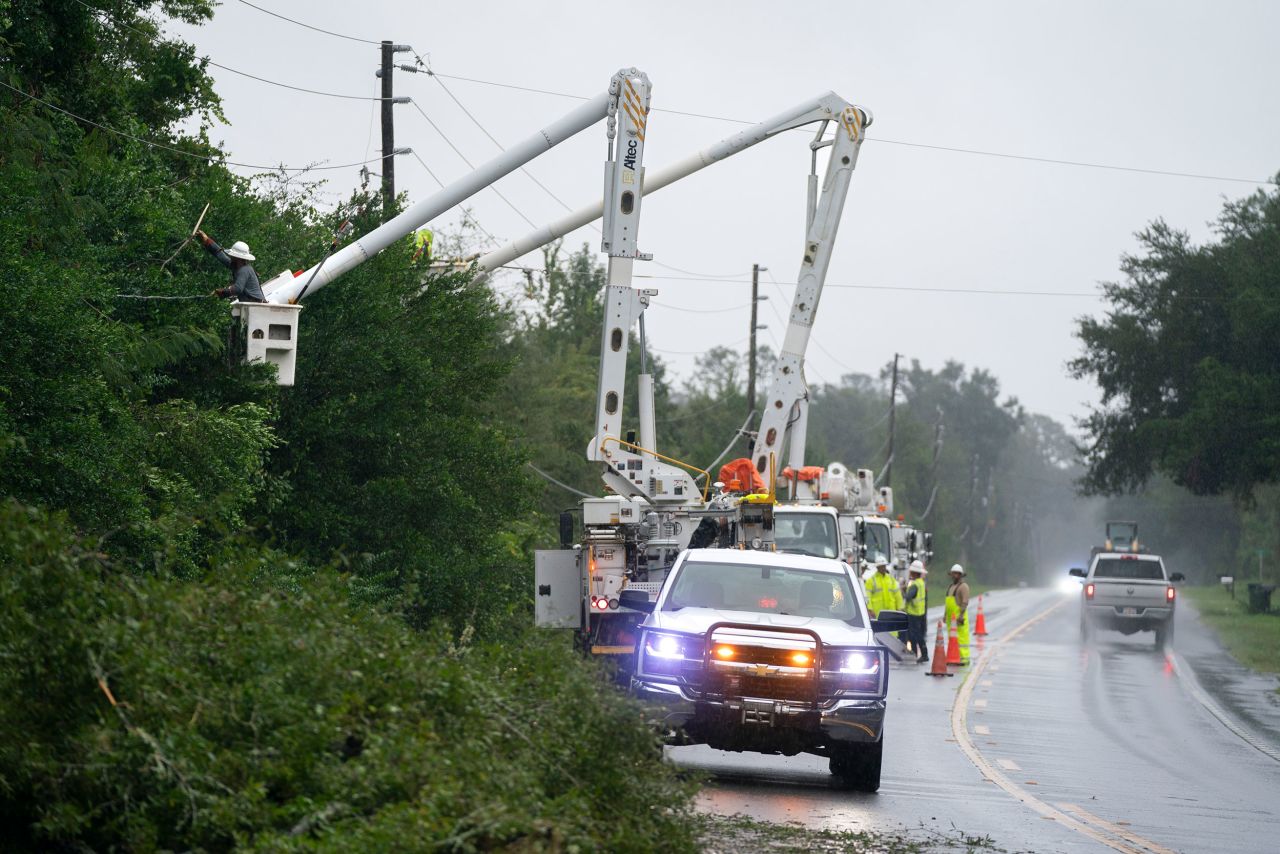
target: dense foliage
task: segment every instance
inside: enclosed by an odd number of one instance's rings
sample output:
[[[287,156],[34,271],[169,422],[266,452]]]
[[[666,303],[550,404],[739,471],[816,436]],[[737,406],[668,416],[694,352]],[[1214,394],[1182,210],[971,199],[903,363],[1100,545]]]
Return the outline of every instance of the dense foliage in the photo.
[[[632,705],[566,647],[544,638],[506,646],[451,641],[447,633],[412,631],[397,617],[351,605],[344,580],[327,571],[305,578],[300,567],[256,547],[226,549],[209,578],[195,583],[136,577],[44,515],[12,503],[0,505],[0,791],[4,849],[45,849],[59,842],[90,850],[490,850],[510,845],[519,849],[688,850],[693,844],[685,794]]]
[[[1090,435],[1087,486],[1096,492],[1115,492],[1141,486],[1156,472],[1199,495],[1229,493],[1242,497],[1280,477],[1280,192],[1274,190],[1227,203],[1216,224],[1217,241],[1199,247],[1187,235],[1158,220],[1137,236],[1143,251],[1123,258],[1124,281],[1105,286],[1111,309],[1103,320],[1083,318],[1078,329],[1085,353],[1072,364],[1075,375],[1095,378],[1103,393],[1103,406],[1084,423]]]
[[[332,214],[318,209],[307,175],[237,177],[205,139],[176,131],[179,120],[217,116],[218,98],[191,46],[159,36],[164,15],[196,23],[212,14],[206,0],[0,2],[0,109],[0,366],[0,846],[6,850],[455,849],[652,849],[657,839],[688,849],[687,792],[663,763],[640,713],[561,641],[528,630],[529,483],[524,451],[494,414],[511,365],[507,320],[490,291],[462,276],[427,276],[394,248],[305,302],[296,386],[282,390],[264,365],[244,366],[225,346],[231,321],[225,304],[207,295],[226,274],[185,237],[207,202],[203,228],[225,243],[247,240],[264,278],[319,258],[336,221],[349,215],[367,230],[382,200],[357,195]]]

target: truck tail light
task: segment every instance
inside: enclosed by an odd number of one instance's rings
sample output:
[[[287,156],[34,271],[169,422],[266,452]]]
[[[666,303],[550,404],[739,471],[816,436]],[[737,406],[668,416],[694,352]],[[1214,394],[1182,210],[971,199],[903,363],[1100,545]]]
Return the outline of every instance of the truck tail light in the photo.
[[[1174,586],[1168,586],[1166,590],[1166,600],[1170,602],[1174,601],[1176,595]]]
[[[1092,583],[1087,583],[1084,590],[1086,600],[1091,600],[1094,598],[1095,590],[1095,585]]]

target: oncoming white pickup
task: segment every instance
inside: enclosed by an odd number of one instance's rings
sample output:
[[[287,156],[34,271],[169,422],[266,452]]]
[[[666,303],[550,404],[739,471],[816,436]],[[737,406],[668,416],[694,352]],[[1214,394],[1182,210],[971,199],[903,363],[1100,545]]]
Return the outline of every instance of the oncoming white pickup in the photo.
[[[1127,635],[1142,631],[1154,631],[1156,646],[1163,648],[1172,641],[1177,594],[1173,583],[1184,580],[1181,573],[1168,574],[1161,556],[1145,553],[1141,554],[1102,552],[1093,557],[1088,571],[1077,568],[1070,570],[1070,575],[1084,579],[1082,586],[1080,626],[1082,639],[1088,640],[1096,629],[1115,630]]]

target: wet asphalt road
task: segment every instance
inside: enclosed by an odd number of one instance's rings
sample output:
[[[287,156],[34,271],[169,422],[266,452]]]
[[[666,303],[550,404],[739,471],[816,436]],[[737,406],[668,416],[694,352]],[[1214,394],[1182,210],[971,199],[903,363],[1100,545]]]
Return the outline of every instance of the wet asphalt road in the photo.
[[[834,790],[824,757],[786,757],[716,751],[700,746],[667,749],[670,760],[711,775],[698,806],[706,811],[836,830],[963,831],[966,835],[987,836],[1007,851],[1280,852],[1280,706],[1275,679],[1253,676],[1227,659],[1186,600],[1179,603],[1173,655],[1155,650],[1153,635],[1098,632],[1087,647],[1078,633],[1078,595],[1032,589],[991,593],[985,600],[989,636],[967,672],[952,678],[926,678],[916,665],[895,665],[890,678],[890,702],[881,790],[875,796]]]

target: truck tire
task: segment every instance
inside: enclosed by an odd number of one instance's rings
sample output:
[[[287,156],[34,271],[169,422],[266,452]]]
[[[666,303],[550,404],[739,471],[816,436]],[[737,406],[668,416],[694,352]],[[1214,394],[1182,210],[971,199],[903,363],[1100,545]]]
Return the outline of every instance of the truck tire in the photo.
[[[1086,643],[1091,642],[1094,630],[1086,615],[1083,612],[1080,617],[1080,638],[1082,642]]]
[[[830,762],[830,771],[837,779],[842,788],[867,793],[875,793],[879,789],[880,783],[883,749],[883,736],[880,741],[870,744],[860,744],[838,745],[833,747]]]
[[[1172,646],[1174,635],[1174,627],[1171,617],[1160,626],[1155,629],[1155,643],[1157,649],[1166,649]]]

